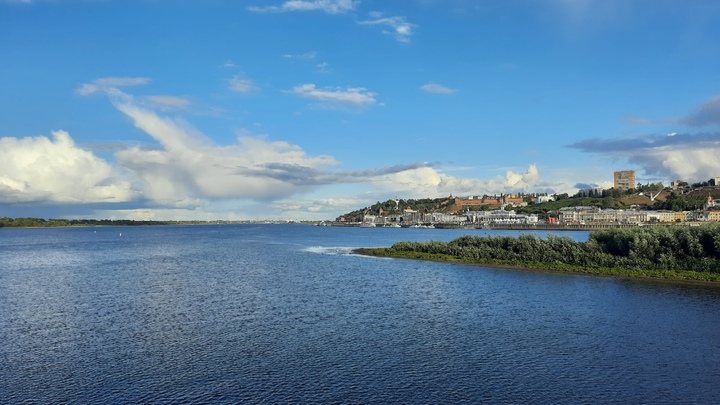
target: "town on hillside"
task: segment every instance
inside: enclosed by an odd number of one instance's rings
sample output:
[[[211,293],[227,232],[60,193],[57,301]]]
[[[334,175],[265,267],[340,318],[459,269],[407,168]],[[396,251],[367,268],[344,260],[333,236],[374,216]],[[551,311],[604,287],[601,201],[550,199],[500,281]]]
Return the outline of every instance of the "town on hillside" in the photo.
[[[665,187],[662,183],[648,184],[636,184],[634,171],[627,170],[614,172],[614,186],[609,189],[585,189],[572,196],[565,194],[549,194],[528,193],[492,195],[419,199],[392,199],[339,216],[334,222],[323,222],[319,225],[378,227],[452,228],[457,227],[477,228],[494,227],[526,228],[531,227],[552,227],[595,228],[660,224],[686,224],[691,225],[713,221],[720,221],[720,177],[710,179],[705,182],[691,184],[678,180]]]

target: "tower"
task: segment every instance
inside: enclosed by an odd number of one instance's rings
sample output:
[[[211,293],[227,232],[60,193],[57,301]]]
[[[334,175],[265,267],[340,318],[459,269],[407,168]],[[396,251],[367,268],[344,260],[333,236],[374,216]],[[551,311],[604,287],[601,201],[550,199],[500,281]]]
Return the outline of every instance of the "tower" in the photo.
[[[628,170],[626,171],[614,171],[614,188],[621,191],[625,191],[629,189],[635,189],[635,174],[633,170]]]

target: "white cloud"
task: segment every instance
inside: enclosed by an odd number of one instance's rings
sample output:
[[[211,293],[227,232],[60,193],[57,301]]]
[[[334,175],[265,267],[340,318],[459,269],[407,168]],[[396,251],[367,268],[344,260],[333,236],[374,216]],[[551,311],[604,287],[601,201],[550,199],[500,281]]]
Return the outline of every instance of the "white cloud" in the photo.
[[[132,86],[143,85],[150,82],[150,78],[140,77],[109,77],[105,78],[99,78],[90,83],[86,83],[82,85],[76,90],[78,94],[85,96],[93,94],[99,91],[105,90],[109,88],[114,88]]]
[[[324,62],[323,62],[316,65],[316,69],[315,72],[320,73],[330,73],[332,70],[330,68],[328,63]]]
[[[368,20],[357,22],[361,25],[374,25],[388,27],[392,30],[383,30],[384,33],[394,36],[397,41],[402,42],[409,42],[413,33],[413,29],[416,25],[407,22],[405,17],[400,16],[379,18],[372,20]],[[372,14],[373,17],[378,16],[378,14]]]
[[[676,133],[672,136],[662,135],[614,139],[587,139],[568,146],[585,152],[602,154],[616,160],[622,159],[639,166],[649,175],[656,175],[664,177],[670,180],[677,179],[694,182],[699,181],[705,181],[720,174],[720,160],[716,157],[720,156],[720,133],[694,134]]]
[[[241,77],[237,77],[237,76],[229,80],[231,90],[240,93],[248,93],[254,91],[258,89],[256,85],[254,84],[252,80],[239,78]]]
[[[423,90],[430,93],[443,94],[452,94],[457,92],[457,90],[456,89],[452,89],[442,85],[434,83],[429,83],[419,87]]]
[[[448,175],[438,171],[434,167],[427,166],[388,175],[376,184],[382,189],[394,192],[398,195],[418,197],[453,195],[488,194],[526,192],[534,192],[540,184],[540,176],[536,164],[530,164],[524,173],[519,173],[509,170],[504,175],[489,180],[473,178],[464,178]]]
[[[353,0],[314,0],[310,1],[298,0],[289,0],[278,6],[264,6],[260,7],[256,6],[252,6],[248,8],[250,11],[259,12],[280,12],[303,11],[323,11],[329,14],[343,14],[354,10],[359,1]]]
[[[298,182],[285,181],[281,173],[285,167],[289,170],[311,169],[339,164],[332,156],[307,156],[300,147],[283,142],[270,142],[260,138],[240,135],[237,144],[228,146],[215,145],[204,135],[182,120],[166,118],[137,105],[130,96],[115,91],[111,96],[115,106],[134,121],[135,125],[160,143],[160,150],[143,150],[137,147],[118,152],[116,156],[118,163],[138,176],[145,185],[144,190],[145,196],[159,204],[180,207],[197,206],[202,199],[246,198],[273,199],[285,197],[304,190],[310,187]]]
[[[670,179],[680,179],[691,182],[706,181],[711,178],[719,177],[720,171],[720,161],[718,157],[720,153],[720,144],[714,147],[706,148],[660,148],[647,150],[627,156],[628,162],[642,166],[646,173],[664,176]]]
[[[190,100],[180,97],[173,96],[155,95],[147,96],[146,95],[146,99],[152,103],[159,106],[163,108],[174,108],[181,109],[186,107],[190,105]]]
[[[324,103],[346,105],[362,106],[371,105],[376,103],[376,93],[368,92],[366,88],[348,88],[343,90],[338,88],[334,89],[319,89],[313,84],[305,84],[294,87],[290,92],[302,97],[317,100]]]
[[[10,203],[43,201],[41,202],[72,203],[124,202],[131,200],[134,196],[130,183],[118,177],[111,165],[91,153],[76,146],[68,133],[64,131],[53,131],[53,140],[43,136],[23,138],[0,138],[0,201]]]

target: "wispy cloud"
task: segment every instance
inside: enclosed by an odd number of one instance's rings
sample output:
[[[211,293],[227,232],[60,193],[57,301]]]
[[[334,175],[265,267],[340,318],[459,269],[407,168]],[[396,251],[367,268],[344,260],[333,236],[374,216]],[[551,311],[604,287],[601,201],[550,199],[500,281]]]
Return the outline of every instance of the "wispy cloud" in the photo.
[[[651,125],[656,124],[659,122],[656,120],[654,120],[644,117],[632,115],[629,115],[624,117],[623,121],[627,124],[634,125]]]
[[[358,0],[314,0],[310,1],[298,0],[290,0],[283,3],[279,6],[254,6],[248,7],[248,10],[255,12],[281,12],[304,11],[323,11],[329,14],[343,14],[354,10],[359,2]]]
[[[175,96],[157,95],[152,95],[150,96],[146,96],[146,99],[152,103],[162,108],[169,108],[180,109],[188,107],[192,103],[188,99],[180,97]]]
[[[316,68],[315,72],[317,73],[321,73],[326,74],[324,73],[329,73],[332,71],[328,63],[324,62],[316,64]]]
[[[316,100],[329,105],[350,105],[358,107],[376,104],[376,93],[370,92],[365,88],[359,87],[342,89],[338,88],[332,89],[318,89],[315,84],[303,84],[293,88],[290,92],[302,97]]]
[[[317,55],[317,52],[311,51],[313,52],[308,52],[301,54],[284,54],[283,57],[289,59],[315,59]]]
[[[358,24],[363,25],[379,26],[384,28],[382,33],[393,35],[398,42],[409,42],[410,38],[413,34],[413,29],[417,26],[406,21],[406,18],[402,16],[386,17],[381,17],[379,14],[375,13],[371,15],[375,18],[371,20],[358,21]]]
[[[246,79],[236,76],[229,80],[229,87],[232,91],[240,93],[249,93],[258,90],[258,88],[251,79]]]
[[[716,96],[704,102],[692,113],[677,120],[679,123],[690,126],[695,127],[711,125],[720,125],[720,96]]]
[[[684,116],[678,117],[670,117],[659,119],[653,119],[645,117],[632,115],[627,116],[623,119],[627,124],[638,125],[678,124],[690,127],[716,126],[720,126],[720,96],[715,96],[703,102],[695,108],[693,112]]]
[[[417,169],[423,167],[427,167],[428,163],[419,163],[391,166],[379,169],[371,169],[352,171],[344,171],[324,172],[311,167],[305,167],[294,164],[271,163],[252,169],[240,169],[240,173],[251,176],[257,176],[274,179],[300,186],[310,186],[334,184],[343,184],[365,182],[371,179]]]
[[[107,88],[116,88],[149,84],[150,79],[145,77],[108,77],[106,78],[99,78],[90,83],[83,84],[75,91],[79,94],[85,96],[90,95]]]
[[[421,86],[420,88],[425,91],[430,93],[443,94],[452,94],[457,92],[457,90],[438,84],[432,82]]]
[[[262,175],[247,176],[247,171],[256,172],[264,170],[269,165],[292,165],[308,168],[337,165],[337,161],[331,156],[309,156],[298,146],[282,142],[270,142],[258,137],[240,136],[236,145],[222,146],[215,144],[185,121],[161,116],[152,111],[137,104],[132,97],[119,92],[110,93],[113,104],[123,113],[132,119],[136,126],[161,144],[159,149],[151,151],[132,148],[116,153],[118,163],[136,175],[146,186],[143,191],[145,196],[159,204],[180,207],[194,206],[204,199],[244,198],[271,199],[286,197],[301,191],[302,186]]]

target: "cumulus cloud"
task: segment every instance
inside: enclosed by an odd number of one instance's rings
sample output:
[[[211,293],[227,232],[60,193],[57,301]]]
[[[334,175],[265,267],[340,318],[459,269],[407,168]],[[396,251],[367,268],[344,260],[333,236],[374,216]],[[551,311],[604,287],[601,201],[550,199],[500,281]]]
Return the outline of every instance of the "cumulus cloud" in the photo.
[[[540,185],[540,176],[536,164],[530,164],[524,173],[520,173],[510,170],[506,171],[505,175],[490,179],[465,178],[453,176],[441,172],[429,165],[421,166],[414,169],[386,175],[376,183],[380,188],[395,192],[400,195],[421,197],[445,195],[457,195],[513,193],[538,191],[537,187]]]
[[[82,85],[76,90],[78,94],[85,96],[90,95],[109,88],[117,88],[131,86],[143,85],[150,82],[150,78],[140,77],[109,77],[105,78],[99,78],[90,83],[86,83]]]
[[[720,174],[720,142],[720,133],[690,134],[673,133],[669,135],[656,135],[630,138],[608,139],[587,139],[568,146],[585,152],[602,154],[615,159],[624,159],[643,168],[647,174],[690,181],[704,181]]]
[[[78,147],[66,131],[53,131],[51,139],[45,136],[22,138],[0,137],[0,202],[8,203],[31,202],[82,203],[123,202],[131,200],[134,196],[129,182],[121,179],[110,164],[95,156],[91,152]]]
[[[372,14],[379,17],[371,20],[358,21],[358,24],[363,25],[368,25],[386,27],[383,31],[386,34],[393,35],[398,42],[409,42],[416,25],[407,22],[405,17],[400,16],[388,17],[380,17],[376,14]]]
[[[375,104],[376,102],[376,93],[370,92],[365,88],[359,87],[342,89],[338,88],[332,89],[319,89],[313,84],[303,84],[293,88],[290,92],[302,97],[316,100],[329,105],[350,105],[358,107]]]
[[[283,3],[279,6],[254,6],[248,7],[249,10],[255,12],[280,12],[303,11],[323,11],[329,14],[343,14],[354,10],[359,1],[355,0],[290,0]]]
[[[431,82],[420,87],[423,90],[430,93],[443,94],[452,94],[457,92],[457,90],[456,89],[452,89],[442,85],[434,83]]]

